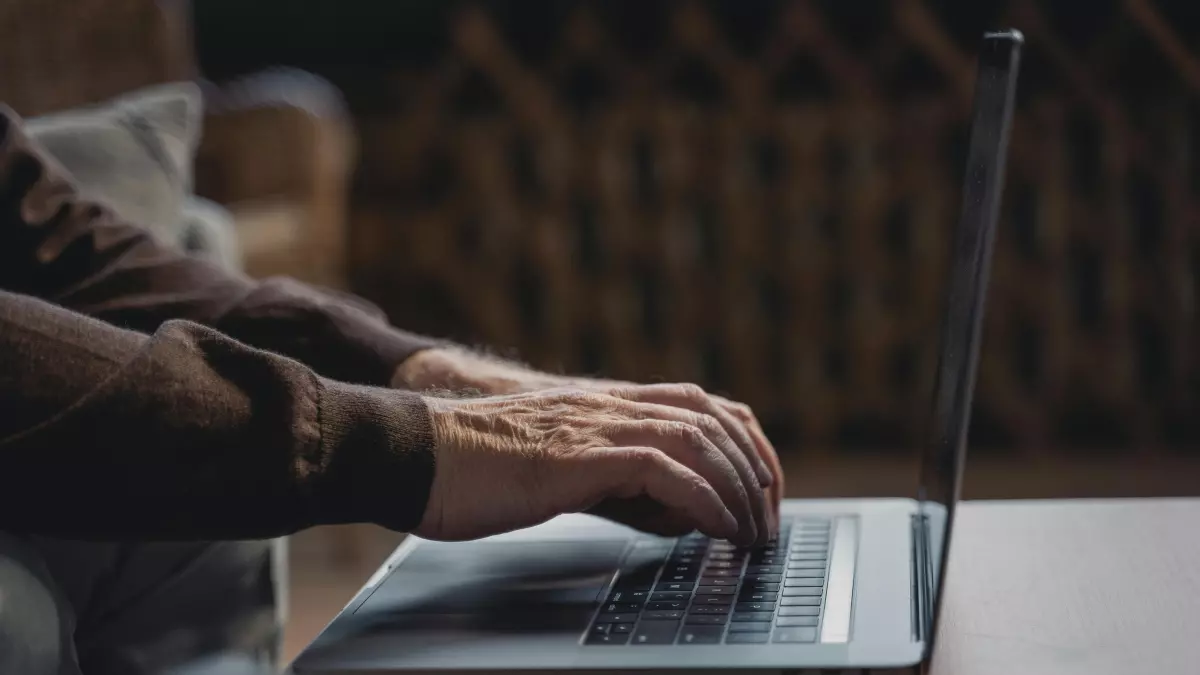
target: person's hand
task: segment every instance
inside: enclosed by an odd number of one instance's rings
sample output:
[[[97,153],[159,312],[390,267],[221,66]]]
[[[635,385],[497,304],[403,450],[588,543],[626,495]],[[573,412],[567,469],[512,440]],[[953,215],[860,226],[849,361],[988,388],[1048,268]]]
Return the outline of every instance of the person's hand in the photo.
[[[783,471],[777,453],[750,407],[744,404],[708,393],[696,385],[660,384],[641,385],[632,383],[604,380],[574,379],[570,384],[586,390],[607,393],[622,398],[669,405],[713,416],[719,420],[725,430],[748,456],[757,458],[756,469],[766,492],[773,532],[777,529],[779,510],[785,487]]]
[[[425,515],[414,534],[439,541],[471,539],[538,524],[562,513],[589,512],[614,519],[640,529],[669,536],[696,530],[745,545],[764,542],[775,526],[762,484],[771,482],[771,473],[759,456],[731,436],[719,410],[697,409],[656,401],[695,401],[704,394],[689,386],[654,385],[607,392],[561,389],[477,399],[427,398],[433,421],[436,457],[435,474]]]
[[[749,406],[705,392],[695,385],[639,385],[628,382],[600,379],[570,377],[541,372],[507,361],[456,348],[437,348],[417,353],[399,367],[392,385],[418,391],[440,389],[458,392],[467,391],[485,395],[512,394],[563,388],[575,388],[612,395],[621,398],[674,406],[715,417],[747,456],[757,457],[770,474],[766,491],[771,517],[777,522],[780,502],[784,495],[784,476],[777,454]]]

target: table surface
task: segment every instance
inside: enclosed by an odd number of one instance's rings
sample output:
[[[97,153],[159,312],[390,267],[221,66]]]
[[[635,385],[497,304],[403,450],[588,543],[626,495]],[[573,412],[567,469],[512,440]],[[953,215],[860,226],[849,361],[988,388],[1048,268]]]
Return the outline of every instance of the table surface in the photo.
[[[1130,499],[1114,500],[992,501],[964,502],[959,509],[953,537],[941,623],[930,670],[933,675],[1104,675],[1200,673],[1200,499]]]

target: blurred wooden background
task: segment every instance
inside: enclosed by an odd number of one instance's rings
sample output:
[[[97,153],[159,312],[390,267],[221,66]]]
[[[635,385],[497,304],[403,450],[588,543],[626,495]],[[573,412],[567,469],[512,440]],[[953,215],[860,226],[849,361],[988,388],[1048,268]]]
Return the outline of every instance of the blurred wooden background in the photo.
[[[281,60],[326,75],[346,93],[362,146],[351,215],[350,268],[353,287],[384,306],[398,324],[515,354],[540,367],[629,378],[697,381],[753,404],[784,451],[818,460],[867,453],[911,453],[921,436],[932,373],[949,233],[957,215],[976,44],[985,28],[1016,25],[1028,40],[972,438],[973,447],[1016,458],[1106,454],[1145,459],[1193,454],[1200,428],[1192,420],[1197,398],[1195,276],[1200,260],[1196,225],[1199,58],[1192,48],[1200,21],[1194,3],[1157,1],[953,3],[915,0],[734,2],[368,2],[245,3],[213,0],[197,4],[198,42],[207,73],[229,73]]]

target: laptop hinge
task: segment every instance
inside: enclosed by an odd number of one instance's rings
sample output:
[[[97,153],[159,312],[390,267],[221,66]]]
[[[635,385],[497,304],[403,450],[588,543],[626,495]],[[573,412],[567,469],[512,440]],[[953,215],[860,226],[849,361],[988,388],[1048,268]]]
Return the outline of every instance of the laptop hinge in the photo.
[[[911,517],[912,537],[912,625],[914,641],[923,642],[929,640],[928,632],[932,623],[933,575],[928,526],[928,516],[915,512]]]

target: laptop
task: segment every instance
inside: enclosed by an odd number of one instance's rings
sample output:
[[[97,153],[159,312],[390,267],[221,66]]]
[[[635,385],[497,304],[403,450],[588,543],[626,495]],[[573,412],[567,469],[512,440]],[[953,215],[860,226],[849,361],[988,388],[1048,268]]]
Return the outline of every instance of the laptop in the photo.
[[[1022,35],[1015,31],[985,34],[980,54],[962,209],[953,247],[939,361],[917,499],[784,500],[778,539],[760,548],[744,549],[697,534],[674,538],[653,537],[590,515],[564,515],[539,526],[471,542],[439,543],[410,536],[291,666],[298,673],[652,672],[670,670],[720,672],[790,672],[813,668],[904,668],[924,663],[931,651],[955,504],[958,498],[995,226],[1000,202]]]

